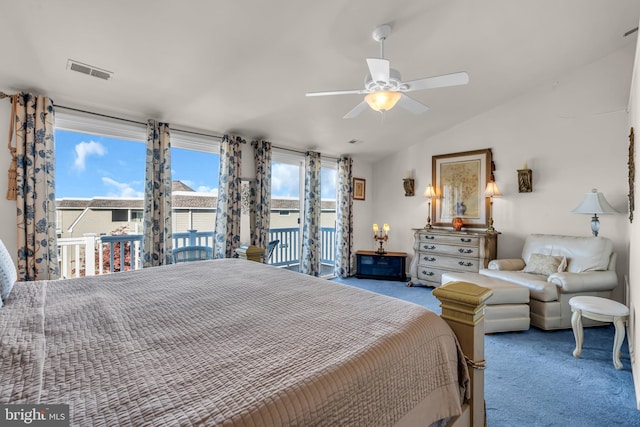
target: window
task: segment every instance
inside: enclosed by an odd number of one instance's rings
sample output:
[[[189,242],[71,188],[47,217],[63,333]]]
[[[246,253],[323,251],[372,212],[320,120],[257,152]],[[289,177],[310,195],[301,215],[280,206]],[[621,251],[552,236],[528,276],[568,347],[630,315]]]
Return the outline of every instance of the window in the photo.
[[[300,263],[302,229],[303,225],[304,165],[304,158],[302,154],[283,153],[274,150],[272,168],[271,207],[272,211],[270,219],[270,240],[280,240],[280,244],[274,252],[270,263],[296,269]],[[333,274],[333,268],[335,248],[335,222],[337,165],[331,160],[322,161],[321,176],[321,235],[320,246],[322,270],[320,274],[324,276]]]
[[[219,172],[219,153],[210,151],[195,150],[192,144],[189,148],[174,147],[172,134],[171,163],[172,167],[173,193],[173,233],[185,233],[189,230],[196,230],[202,232],[213,233],[215,228],[215,214],[217,199]],[[209,150],[213,149],[213,145],[209,143]]]
[[[135,210],[131,212],[131,221],[136,222],[142,222],[143,220],[143,211],[141,210]]]
[[[107,235],[114,233],[142,234],[146,152],[146,125],[61,109],[56,112],[56,127],[55,134],[57,229],[61,238],[81,237],[88,233]],[[219,167],[219,141],[215,138],[178,130],[171,130],[172,151],[173,209],[174,232],[183,233],[194,229],[212,234],[214,229]]]
[[[120,209],[118,210],[112,210],[112,222],[126,222],[128,219],[128,210]]]
[[[81,237],[88,233],[109,234],[124,226],[127,231],[134,232],[134,228],[129,226],[129,208],[137,206],[141,209],[144,186],[145,144],[139,141],[118,138],[95,134],[56,128],[55,135],[56,182],[57,228],[62,238]]]
[[[56,169],[57,226],[60,237],[81,237],[84,233],[109,234],[126,222],[125,231],[131,233],[141,232],[141,223],[143,219],[143,205],[146,152],[146,125],[83,113],[63,111],[56,111],[55,149]],[[195,227],[213,233],[218,182],[219,146],[216,138],[172,129],[171,134],[172,149],[173,211],[174,232],[184,232]]]

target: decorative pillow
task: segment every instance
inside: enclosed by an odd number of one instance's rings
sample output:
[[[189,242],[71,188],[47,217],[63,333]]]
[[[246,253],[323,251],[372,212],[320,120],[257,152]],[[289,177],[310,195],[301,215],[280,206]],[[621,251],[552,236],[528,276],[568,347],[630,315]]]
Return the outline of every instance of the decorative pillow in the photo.
[[[7,299],[12,288],[17,279],[17,274],[15,266],[9,253],[4,244],[0,240],[0,307],[2,306],[2,302]]]
[[[557,272],[561,272],[565,270],[567,265],[566,257],[546,255],[536,253],[531,254],[528,262],[523,271],[529,273],[548,276],[553,273]]]

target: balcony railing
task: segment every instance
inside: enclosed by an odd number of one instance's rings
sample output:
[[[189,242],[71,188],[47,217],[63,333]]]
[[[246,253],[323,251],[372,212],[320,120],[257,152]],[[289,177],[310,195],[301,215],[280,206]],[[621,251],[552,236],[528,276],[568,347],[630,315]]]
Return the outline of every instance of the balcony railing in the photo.
[[[300,231],[299,227],[293,227],[291,228],[284,228],[270,229],[269,240],[272,241],[277,239],[281,242],[276,248],[271,257],[270,264],[278,266],[288,266],[300,263]],[[321,263],[328,264],[333,264],[335,257],[335,228],[321,227]]]
[[[109,273],[142,268],[142,254],[143,234],[130,234],[126,235],[104,236],[89,235],[79,238],[58,238],[60,267],[62,277],[75,277]],[[278,266],[292,266],[300,263],[300,229],[297,227],[270,229],[269,240],[279,240],[280,244],[275,249],[270,260],[270,264]],[[213,247],[214,239],[214,231],[206,231],[188,230],[187,232],[173,233],[173,240],[174,247],[199,245]],[[335,240],[336,234],[334,228],[321,227],[321,264],[332,265],[335,258]],[[94,254],[88,258],[86,254]]]
[[[173,241],[174,247],[193,246],[207,246],[213,248],[214,235],[214,231],[207,231],[187,230],[187,232],[183,232],[173,233]]]

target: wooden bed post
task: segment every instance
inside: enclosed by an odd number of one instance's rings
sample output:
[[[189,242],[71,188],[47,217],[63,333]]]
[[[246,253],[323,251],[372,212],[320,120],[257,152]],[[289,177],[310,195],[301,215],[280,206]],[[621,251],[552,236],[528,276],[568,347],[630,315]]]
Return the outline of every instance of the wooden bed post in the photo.
[[[471,393],[469,404],[471,421],[469,425],[476,427],[486,426],[486,419],[484,393],[484,314],[485,302],[492,294],[491,290],[468,282],[451,282],[435,289],[432,294],[440,300],[442,311],[441,317],[448,323],[456,335],[463,352],[468,359]]]

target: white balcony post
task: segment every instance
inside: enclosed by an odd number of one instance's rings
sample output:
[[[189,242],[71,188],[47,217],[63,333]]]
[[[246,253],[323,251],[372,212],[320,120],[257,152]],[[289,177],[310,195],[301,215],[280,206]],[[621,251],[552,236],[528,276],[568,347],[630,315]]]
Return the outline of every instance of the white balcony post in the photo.
[[[99,259],[99,274],[102,275],[104,271],[104,265],[103,258],[104,252],[103,254],[104,249],[104,245],[101,239],[99,237],[99,251],[98,249],[99,255],[98,253]]]
[[[93,276],[96,274],[95,263],[95,241],[96,233],[86,233],[83,234],[85,242],[84,244],[85,248],[85,276]]]

